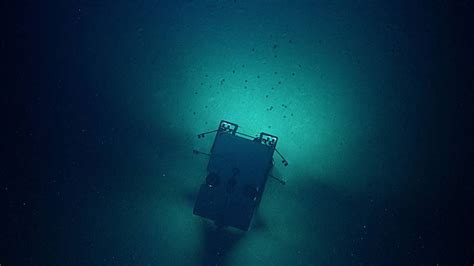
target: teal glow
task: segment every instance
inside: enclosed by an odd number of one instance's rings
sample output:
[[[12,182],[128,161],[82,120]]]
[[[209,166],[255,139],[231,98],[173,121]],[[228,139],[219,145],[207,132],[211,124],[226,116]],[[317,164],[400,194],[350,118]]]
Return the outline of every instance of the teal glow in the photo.
[[[371,134],[369,111],[365,105],[368,95],[361,95],[357,87],[365,85],[353,78],[354,73],[344,73],[344,70],[357,71],[346,66],[352,63],[345,58],[346,62],[334,63],[330,55],[323,56],[317,53],[308,57],[304,43],[295,41],[288,43],[289,36],[271,37],[267,35],[255,40],[253,45],[235,41],[203,43],[199,46],[188,47],[192,52],[185,56],[178,75],[170,85],[168,91],[157,94],[155,99],[157,104],[155,112],[160,113],[172,127],[184,126],[186,134],[182,138],[194,137],[198,132],[215,129],[222,118],[240,124],[242,132],[253,135],[262,131],[277,135],[280,139],[278,147],[287,157],[291,164],[288,171],[282,170],[289,180],[297,179],[299,174],[317,173],[311,178],[334,184],[345,184],[347,177],[339,173],[349,171],[357,152],[367,143],[367,136]],[[233,32],[220,35],[219,40],[232,39]],[[193,139],[187,142],[191,145],[201,145],[200,140]],[[362,180],[351,181],[351,186],[366,181]],[[273,43],[278,43],[277,48],[273,49]],[[325,49],[323,45],[319,45],[321,50]]]
[[[401,172],[386,173],[387,168],[409,173],[413,164],[404,157],[413,138],[412,132],[402,130],[406,121],[398,120],[399,112],[412,112],[417,109],[408,102],[401,111],[399,100],[411,97],[410,92],[398,92],[398,85],[412,86],[412,75],[400,69],[398,59],[387,52],[387,41],[394,33],[381,33],[370,20],[362,21],[344,13],[340,3],[318,13],[307,12],[296,4],[287,15],[285,3],[277,1],[271,8],[258,4],[249,9],[232,7],[210,2],[206,6],[193,1],[178,12],[172,28],[157,30],[151,27],[136,31],[141,49],[133,55],[139,63],[133,70],[135,79],[130,86],[136,89],[142,107],[134,110],[145,123],[158,126],[168,138],[156,149],[167,154],[165,160],[153,156],[147,157],[154,170],[150,182],[159,184],[150,200],[155,200],[161,212],[154,212],[158,207],[149,208],[155,217],[149,226],[161,228],[160,236],[153,240],[168,252],[163,258],[170,263],[183,251],[193,254],[179,262],[199,261],[203,255],[219,256],[205,249],[210,245],[209,223],[191,215],[194,197],[206,173],[207,158],[192,155],[193,148],[208,152],[214,136],[198,139],[196,134],[215,129],[222,119],[240,124],[240,132],[252,135],[263,131],[279,136],[278,148],[290,163],[288,167],[283,167],[276,156],[274,174],[287,180],[286,187],[270,181],[266,189],[259,212],[262,227],[254,229],[230,247],[224,246],[226,262],[230,265],[291,265],[300,258],[306,262],[313,260],[338,265],[348,262],[337,254],[351,254],[344,241],[336,239],[338,234],[349,235],[354,231],[354,224],[364,224],[369,214],[364,204],[370,200],[364,195],[383,194],[386,198],[399,193],[392,187],[401,185]],[[163,172],[167,174],[167,179],[155,178]],[[372,184],[378,184],[376,192],[370,191]],[[298,19],[286,22],[288,14]]]

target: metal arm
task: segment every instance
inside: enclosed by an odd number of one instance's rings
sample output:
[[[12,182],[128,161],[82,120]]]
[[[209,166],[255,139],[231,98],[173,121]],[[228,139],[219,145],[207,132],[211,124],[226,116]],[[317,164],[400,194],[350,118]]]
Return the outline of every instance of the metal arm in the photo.
[[[198,138],[204,138],[205,136],[205,135],[216,132],[220,129],[216,129],[218,130],[215,130],[207,132],[202,133],[197,135]]]
[[[269,174],[270,177],[278,181],[280,184],[285,185],[286,183],[287,182],[282,179]]]
[[[287,161],[277,149],[275,147],[275,150],[282,159],[282,162],[285,167],[288,166],[288,162]]]
[[[211,154],[199,151],[195,149],[193,149],[193,154],[200,154],[204,155],[211,156]]]

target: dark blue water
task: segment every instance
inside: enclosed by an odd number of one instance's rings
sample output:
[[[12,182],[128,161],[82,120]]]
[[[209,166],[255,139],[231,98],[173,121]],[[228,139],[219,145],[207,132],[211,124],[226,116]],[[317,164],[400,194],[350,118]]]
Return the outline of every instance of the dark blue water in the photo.
[[[80,0],[53,2],[5,4],[5,13],[16,14],[8,23],[2,46],[7,54],[5,75],[13,80],[3,87],[2,106],[6,107],[3,131],[6,163],[0,172],[3,225],[0,236],[0,265],[463,265],[472,265],[474,250],[471,225],[473,213],[472,156],[472,53],[469,22],[471,6],[468,2],[418,1],[261,1],[227,0],[131,1]],[[209,150],[213,137],[198,141],[197,133],[215,129],[222,118],[235,122],[249,135],[264,131],[280,136],[278,147],[289,161],[288,168],[276,163],[273,173],[287,180],[285,187],[270,179],[251,230],[244,233],[233,229],[217,230],[212,223],[192,214],[193,203],[206,173],[207,158],[193,155],[191,149]]]

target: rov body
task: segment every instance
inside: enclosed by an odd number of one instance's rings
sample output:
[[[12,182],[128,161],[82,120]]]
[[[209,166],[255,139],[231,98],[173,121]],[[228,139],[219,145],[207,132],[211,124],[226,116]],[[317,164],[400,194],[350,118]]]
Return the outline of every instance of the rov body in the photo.
[[[253,216],[259,206],[268,177],[276,178],[280,183],[285,184],[284,181],[271,175],[270,172],[274,164],[273,157],[275,151],[281,156],[283,165],[288,166],[287,162],[276,149],[279,137],[262,132],[256,137],[237,132],[240,126],[222,119],[217,130],[199,134],[197,138],[202,138],[208,134],[216,132],[213,144],[210,153],[201,152],[194,150],[195,154],[204,154],[209,156],[209,161],[207,167],[207,175],[200,188],[193,210],[193,214],[212,220],[220,227],[234,227],[245,231],[249,230]]]

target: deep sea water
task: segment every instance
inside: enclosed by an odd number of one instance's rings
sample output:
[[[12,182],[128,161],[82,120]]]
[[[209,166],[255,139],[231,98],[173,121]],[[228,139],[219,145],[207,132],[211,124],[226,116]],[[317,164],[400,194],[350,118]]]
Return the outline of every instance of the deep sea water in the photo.
[[[471,265],[472,238],[467,244],[460,238],[470,232],[463,229],[471,212],[458,203],[472,198],[468,185],[459,193],[455,193],[467,174],[464,148],[472,148],[472,140],[466,140],[473,129],[460,126],[466,119],[456,103],[465,94],[448,91],[444,85],[464,85],[449,82],[458,56],[448,15],[449,5],[443,2],[397,1],[315,1],[251,0],[107,1],[75,0],[40,5],[38,21],[34,53],[42,66],[36,68],[39,79],[26,113],[33,126],[25,126],[24,141],[18,149],[29,150],[32,159],[24,169],[30,195],[14,197],[8,194],[11,224],[26,224],[29,229],[4,233],[22,252],[12,253],[11,265],[391,265]],[[273,173],[287,180],[285,187],[270,179],[252,229],[245,233],[231,229],[217,232],[212,223],[191,214],[198,188],[206,174],[207,157],[192,155],[192,149],[209,150],[213,138],[197,139],[196,134],[215,129],[222,118],[240,124],[242,132],[252,135],[263,131],[279,136],[278,147],[290,163],[284,168],[277,159]],[[3,184],[11,189],[25,187],[18,180]]]

